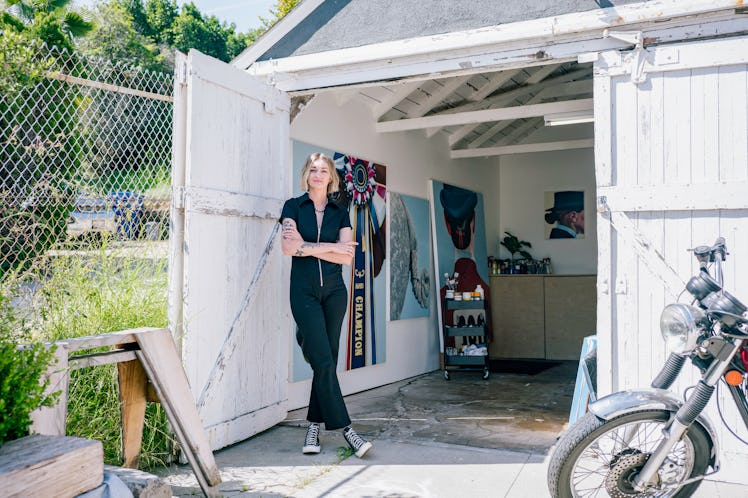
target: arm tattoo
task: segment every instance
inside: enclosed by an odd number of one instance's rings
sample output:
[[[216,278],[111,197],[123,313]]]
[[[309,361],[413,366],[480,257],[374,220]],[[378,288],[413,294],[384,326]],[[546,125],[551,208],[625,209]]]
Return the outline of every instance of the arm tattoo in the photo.
[[[295,254],[297,256],[304,256],[305,254],[303,250],[306,248],[318,247],[320,245],[317,243],[305,242],[298,248]]]

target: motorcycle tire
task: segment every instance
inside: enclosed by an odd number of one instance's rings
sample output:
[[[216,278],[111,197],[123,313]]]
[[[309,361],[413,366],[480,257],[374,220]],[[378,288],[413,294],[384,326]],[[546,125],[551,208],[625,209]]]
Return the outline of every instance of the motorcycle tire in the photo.
[[[638,493],[629,486],[627,481],[637,469],[642,467],[648,456],[661,438],[659,430],[654,430],[655,427],[661,428],[670,418],[670,412],[662,410],[650,410],[631,413],[606,421],[589,413],[579,420],[561,437],[551,458],[548,471],[548,488],[553,498],[567,498],[589,496],[620,496],[633,497],[653,496],[652,492],[646,493]],[[710,460],[710,446],[709,437],[701,426],[694,424],[688,430],[681,441],[673,448],[682,448],[692,459],[692,464],[687,476],[680,476],[677,482],[706,473]],[[612,434],[619,435],[613,431],[629,424],[639,424],[638,428],[647,423],[652,426],[642,442],[635,437],[626,448],[616,449],[616,454],[606,455],[612,457],[600,460],[600,456],[604,454],[600,445],[605,443],[604,436]],[[591,449],[588,458],[595,456],[599,462],[600,471],[596,473],[585,467],[580,469],[579,478],[587,478],[600,477],[601,483],[594,488],[591,482],[580,483],[582,490],[573,489],[573,473],[579,461],[593,444],[597,444],[596,449]],[[681,498],[691,496],[702,482],[698,480],[681,488],[672,495],[664,494],[656,496],[676,497]],[[613,436],[613,441],[621,441],[620,437]],[[647,432],[647,424],[643,428]],[[655,434],[656,438],[648,437]]]

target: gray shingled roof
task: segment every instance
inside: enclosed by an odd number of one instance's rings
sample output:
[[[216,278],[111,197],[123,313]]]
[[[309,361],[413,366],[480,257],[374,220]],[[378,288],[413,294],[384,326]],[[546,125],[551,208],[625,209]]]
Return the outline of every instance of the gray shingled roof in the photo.
[[[641,0],[399,0],[327,0],[257,60],[265,60],[359,46],[395,40],[467,30],[527,20],[538,19],[576,12],[582,12],[634,3],[643,3]]]

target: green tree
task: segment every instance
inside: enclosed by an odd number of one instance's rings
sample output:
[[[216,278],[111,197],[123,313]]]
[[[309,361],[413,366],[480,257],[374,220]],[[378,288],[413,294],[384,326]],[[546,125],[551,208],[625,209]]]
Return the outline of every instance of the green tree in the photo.
[[[173,40],[172,26],[180,12],[175,0],[147,0],[145,4],[145,11],[147,22],[150,27],[153,39],[160,43],[172,44]]]
[[[148,37],[136,31],[132,13],[121,2],[110,2],[97,5],[94,11],[96,18],[96,27],[91,34],[78,43],[78,47],[82,52],[99,58],[130,67],[137,67],[154,70],[166,70],[165,63],[158,46]]]
[[[86,20],[77,12],[70,9],[70,0],[5,0],[3,7],[3,24],[8,27],[12,27],[18,30],[29,30],[33,37],[38,38],[53,47],[73,49],[73,40],[84,36],[93,29],[93,24]]]
[[[131,16],[132,26],[136,31],[142,35],[151,37],[154,34],[147,18],[145,7],[142,0],[115,0],[110,3],[117,3],[124,7]]]
[[[206,54],[227,62],[228,56],[224,34],[222,27],[215,15],[204,18],[195,5],[191,2],[184,5],[172,28],[174,48],[186,53],[189,49],[194,48]]]

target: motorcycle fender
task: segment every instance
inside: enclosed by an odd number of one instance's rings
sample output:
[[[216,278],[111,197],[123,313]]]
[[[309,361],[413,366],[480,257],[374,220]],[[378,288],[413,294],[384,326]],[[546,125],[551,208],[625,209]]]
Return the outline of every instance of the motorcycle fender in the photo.
[[[683,402],[671,392],[663,389],[649,389],[619,391],[604,397],[590,404],[588,410],[596,416],[606,421],[626,414],[646,410],[665,410],[675,414]],[[702,413],[697,418],[695,422],[704,428],[708,435],[712,446],[712,466],[715,471],[719,470],[719,445],[716,432],[708,418]]]

